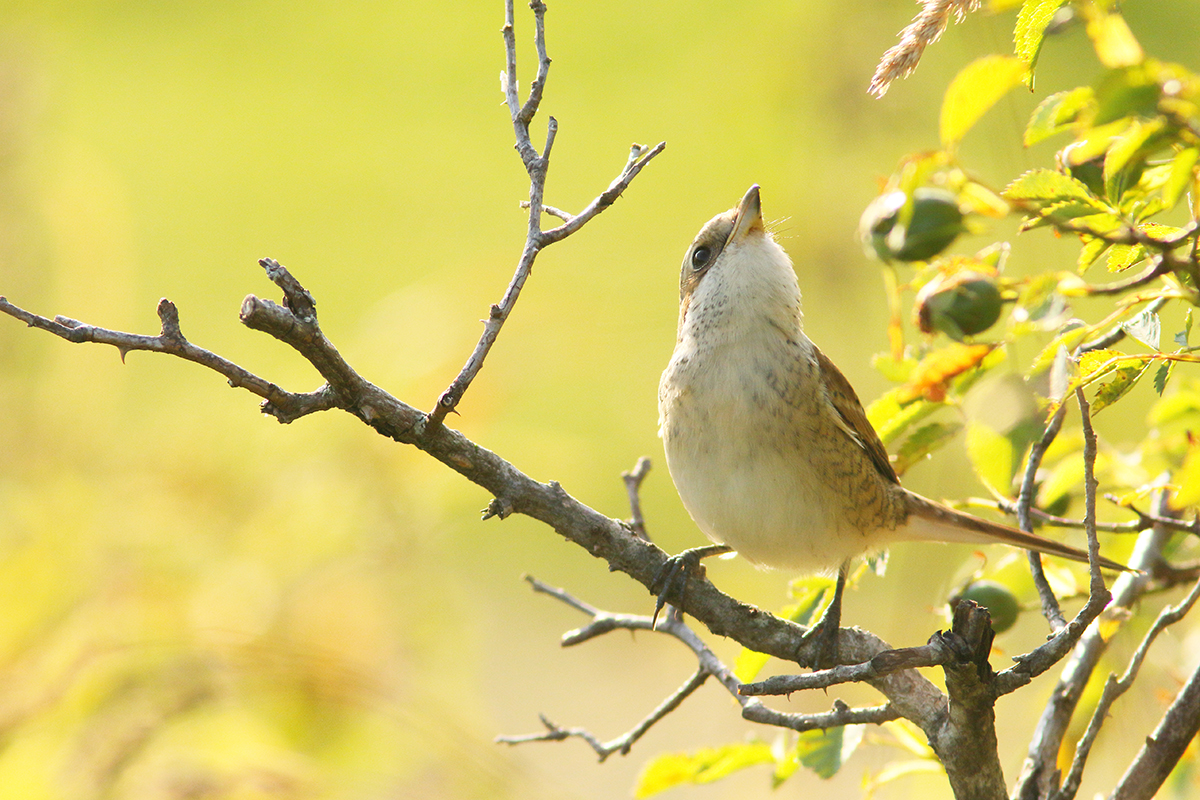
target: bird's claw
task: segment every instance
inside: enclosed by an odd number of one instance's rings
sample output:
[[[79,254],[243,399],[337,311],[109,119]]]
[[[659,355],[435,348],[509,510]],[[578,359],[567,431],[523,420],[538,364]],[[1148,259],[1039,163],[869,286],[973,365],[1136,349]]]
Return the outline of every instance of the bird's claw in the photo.
[[[725,545],[709,545],[683,551],[676,555],[668,557],[656,574],[650,588],[656,595],[655,610],[652,619],[652,627],[656,626],[659,615],[672,596],[678,599],[677,607],[686,604],[687,583],[694,577],[703,577],[702,559],[711,556],[731,552],[731,548]]]

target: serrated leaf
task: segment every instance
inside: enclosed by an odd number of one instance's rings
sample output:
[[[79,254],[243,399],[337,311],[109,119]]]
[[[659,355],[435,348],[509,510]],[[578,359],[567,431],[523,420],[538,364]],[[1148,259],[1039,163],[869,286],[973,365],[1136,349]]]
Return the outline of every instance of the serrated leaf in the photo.
[[[1107,261],[1107,268],[1110,273],[1120,272],[1143,260],[1146,256],[1146,250],[1140,245],[1114,244],[1109,250]]]
[[[1117,368],[1121,359],[1126,354],[1110,349],[1101,349],[1087,352],[1082,354],[1079,359],[1079,366],[1080,380],[1085,382],[1097,379]]]
[[[1087,204],[1097,203],[1085,184],[1075,178],[1047,169],[1034,169],[1023,174],[1011,183],[1002,193],[1005,198],[1011,200],[1032,202],[1045,205],[1070,201],[1076,201]],[[1098,210],[1102,207],[1097,205]]]
[[[1026,65],[1014,56],[990,55],[976,60],[959,72],[948,87],[943,100],[940,117],[940,135],[943,146],[948,149],[953,148],[988,109],[1020,82],[1026,71]]]
[[[1154,386],[1157,394],[1161,397],[1172,372],[1173,368],[1175,362],[1167,361],[1160,365],[1154,376]]]
[[[1099,387],[1092,401],[1091,412],[1094,414],[1115,403],[1131,390],[1145,373],[1152,362],[1149,358],[1125,362],[1114,370],[1114,377]]]
[[[1024,133],[1023,140],[1026,147],[1036,144],[1055,134],[1067,129],[1078,120],[1080,113],[1094,101],[1094,91],[1087,86],[1068,91],[1059,92],[1046,97],[1034,111]]]
[[[670,788],[683,785],[711,783],[737,771],[751,766],[776,762],[770,746],[764,742],[753,741],[744,743],[735,743],[716,748],[705,748],[692,753],[671,753],[659,755],[646,764],[637,782],[634,792],[635,798],[647,798]]]
[[[1176,154],[1171,162],[1169,175],[1162,188],[1162,197],[1167,209],[1172,208],[1176,205],[1193,181],[1196,173],[1196,166],[1200,156],[1200,149],[1193,147],[1182,150]]]
[[[897,451],[893,466],[898,474],[902,475],[912,465],[943,446],[953,438],[963,426],[959,423],[948,423],[934,422],[919,428],[908,437]]]
[[[1058,355],[1060,348],[1070,351],[1083,341],[1088,333],[1088,327],[1081,325],[1076,325],[1061,332],[1044,347],[1034,359],[1029,370],[1030,377],[1035,376],[1051,367]]]
[[[1033,89],[1033,72],[1039,57],[1044,39],[1046,29],[1056,13],[1066,0],[1026,0],[1019,11],[1014,34],[1015,53],[1018,59],[1028,65],[1028,85]]]
[[[1158,314],[1151,309],[1147,309],[1134,317],[1122,323],[1121,327],[1129,336],[1156,351],[1160,351],[1161,324]]]

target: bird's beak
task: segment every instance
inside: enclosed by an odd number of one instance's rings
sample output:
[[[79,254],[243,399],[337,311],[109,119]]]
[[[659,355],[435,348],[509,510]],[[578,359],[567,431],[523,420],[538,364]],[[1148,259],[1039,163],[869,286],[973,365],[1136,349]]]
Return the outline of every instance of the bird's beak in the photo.
[[[755,184],[751,186],[738,205],[733,230],[729,238],[730,242],[743,240],[753,232],[764,232],[764,227],[761,212],[759,185]]]

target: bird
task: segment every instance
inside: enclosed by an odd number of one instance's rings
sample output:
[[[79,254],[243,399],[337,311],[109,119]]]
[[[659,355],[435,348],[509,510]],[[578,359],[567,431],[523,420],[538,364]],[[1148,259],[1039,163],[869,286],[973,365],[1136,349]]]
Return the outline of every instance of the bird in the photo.
[[[734,551],[757,566],[814,573],[838,570],[833,597],[822,619],[808,633],[818,638],[818,660],[835,661],[842,595],[849,564],[856,558],[881,551],[894,542],[908,540],[985,544],[997,542],[1086,563],[1087,552],[951,508],[904,488],[850,381],[804,333],[798,279],[790,258],[763,223],[759,185],[752,186],[736,206],[706,222],[686,252],[680,272],[680,305],[676,345],[659,384],[659,428],[669,472],[688,514],[714,544],[689,550],[669,559],[653,582],[659,595],[655,618],[672,593],[681,593],[702,558]],[[1101,556],[1099,563],[1109,569],[1128,569]]]

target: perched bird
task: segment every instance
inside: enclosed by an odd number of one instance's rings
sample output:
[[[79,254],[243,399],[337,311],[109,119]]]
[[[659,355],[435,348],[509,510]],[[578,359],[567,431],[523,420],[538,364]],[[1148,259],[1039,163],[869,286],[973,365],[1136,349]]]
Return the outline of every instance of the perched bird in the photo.
[[[1087,552],[950,508],[904,489],[852,386],[838,369],[804,334],[797,278],[789,257],[763,225],[758,185],[754,185],[737,206],[704,224],[681,264],[678,340],[659,387],[660,432],[670,473],[688,513],[715,545],[687,551],[673,558],[659,575],[659,610],[702,557],[735,550],[753,564],[809,572],[839,569],[835,594],[823,620],[812,629],[825,642],[821,649],[834,658],[846,568],[852,558],[879,551],[897,540],[1007,544],[1087,563]],[[1125,569],[1120,564],[1101,557],[1104,568]]]

